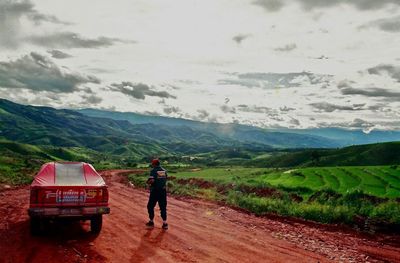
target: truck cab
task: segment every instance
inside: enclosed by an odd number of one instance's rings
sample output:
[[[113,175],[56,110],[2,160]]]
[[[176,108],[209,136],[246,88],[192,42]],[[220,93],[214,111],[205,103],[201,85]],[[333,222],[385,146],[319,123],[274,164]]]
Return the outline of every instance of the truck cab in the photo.
[[[36,235],[40,233],[43,227],[43,221],[50,219],[67,218],[75,220],[91,220],[91,232],[98,234],[101,230],[102,226],[102,215],[111,213],[108,202],[109,197],[108,188],[104,180],[97,172],[92,165],[82,162],[51,162],[43,165],[30,186],[30,203],[28,211],[30,218],[30,229],[32,234]]]

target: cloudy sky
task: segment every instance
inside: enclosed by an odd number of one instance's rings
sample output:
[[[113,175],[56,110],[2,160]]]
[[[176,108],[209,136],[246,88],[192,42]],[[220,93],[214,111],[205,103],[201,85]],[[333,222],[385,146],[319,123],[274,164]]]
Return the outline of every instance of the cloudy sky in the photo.
[[[0,97],[26,104],[43,105],[61,108],[93,108],[186,118],[204,121],[235,122],[273,128],[286,127],[292,128],[331,127],[360,128],[367,132],[373,129],[400,129],[400,0],[176,0],[172,1],[154,0],[85,0],[38,0],[20,1],[0,0]]]

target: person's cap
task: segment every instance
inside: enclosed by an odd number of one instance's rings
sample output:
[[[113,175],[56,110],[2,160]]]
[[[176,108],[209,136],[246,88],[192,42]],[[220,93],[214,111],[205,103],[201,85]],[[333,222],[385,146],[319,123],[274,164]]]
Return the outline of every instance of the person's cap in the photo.
[[[153,159],[151,163],[153,166],[159,166],[160,165],[160,161],[157,159]]]

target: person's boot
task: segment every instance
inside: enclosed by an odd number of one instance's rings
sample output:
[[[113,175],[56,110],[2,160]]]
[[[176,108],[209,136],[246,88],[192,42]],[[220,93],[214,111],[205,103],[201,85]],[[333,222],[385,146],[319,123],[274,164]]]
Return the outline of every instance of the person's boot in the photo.
[[[168,228],[168,224],[167,223],[163,223],[162,228],[162,229],[167,230]]]
[[[154,228],[154,222],[150,220],[150,221],[146,223],[146,227],[149,228]]]

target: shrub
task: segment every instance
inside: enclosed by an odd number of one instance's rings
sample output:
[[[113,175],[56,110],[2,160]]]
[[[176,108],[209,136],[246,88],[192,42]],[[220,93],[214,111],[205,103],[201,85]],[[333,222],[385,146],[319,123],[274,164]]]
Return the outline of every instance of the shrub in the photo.
[[[338,199],[342,197],[343,196],[339,193],[330,188],[326,188],[315,192],[309,197],[308,201],[311,202],[317,202],[321,204],[328,204],[326,203],[332,204],[336,204]]]
[[[306,187],[295,187],[273,186],[269,184],[255,180],[248,180],[236,184],[232,183],[228,184],[221,182],[214,181],[212,182],[202,179],[200,184],[196,184],[197,181],[192,179],[168,180],[168,191],[173,194],[183,196],[199,197],[211,200],[225,201],[228,204],[245,209],[258,215],[275,214],[300,218],[325,223],[335,223],[353,225],[362,222],[369,222],[369,227],[383,226],[384,227],[400,225],[400,203],[386,198],[380,198],[366,194],[362,191],[358,190],[344,194],[337,193],[335,190],[328,188],[316,191]],[[135,174],[128,176],[129,180],[139,187],[145,187],[147,178],[146,174],[140,175]],[[301,197],[311,196],[305,201],[293,198],[294,195]],[[209,187],[204,187],[205,182],[209,183]]]
[[[381,198],[374,196],[366,194],[362,191],[361,190],[357,190],[349,193],[346,193],[340,201],[339,199],[339,203],[345,205],[359,208],[364,205],[367,204],[377,204],[382,203],[389,200],[386,198]]]
[[[146,176],[139,174],[129,174],[128,176],[128,180],[132,182],[135,186],[143,188],[145,188],[147,184],[146,185],[147,180],[147,176]]]
[[[394,201],[390,201],[378,205],[373,208],[371,212],[371,218],[391,224],[400,224],[400,203]]]
[[[311,220],[324,223],[350,223],[354,215],[354,211],[350,208],[345,206],[335,206],[327,205],[313,202],[311,203],[302,203],[298,205],[294,212],[293,216],[300,217],[305,218],[303,219]]]
[[[183,196],[190,196],[194,197],[197,196],[196,192],[199,188],[189,185],[183,185],[178,183],[174,181],[168,181],[167,184],[167,191],[172,194]]]
[[[217,201],[217,200],[221,200],[224,198],[217,192],[218,191],[214,188],[210,189],[198,189],[197,193],[195,194],[200,197],[208,200],[212,200]]]

